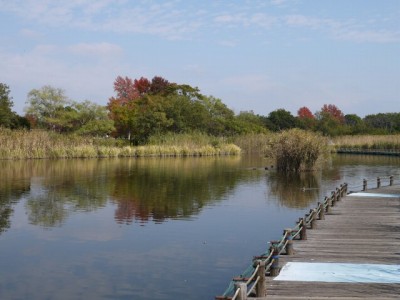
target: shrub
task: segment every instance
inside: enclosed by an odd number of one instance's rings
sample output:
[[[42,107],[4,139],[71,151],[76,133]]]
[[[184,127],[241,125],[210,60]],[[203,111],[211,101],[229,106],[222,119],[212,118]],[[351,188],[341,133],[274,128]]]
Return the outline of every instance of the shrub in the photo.
[[[277,170],[283,172],[298,172],[301,170],[309,170],[313,169],[318,159],[326,148],[327,142],[321,135],[298,129],[290,129],[292,130],[283,131],[274,135],[269,138],[268,144],[265,150],[265,154],[267,157],[275,159]]]

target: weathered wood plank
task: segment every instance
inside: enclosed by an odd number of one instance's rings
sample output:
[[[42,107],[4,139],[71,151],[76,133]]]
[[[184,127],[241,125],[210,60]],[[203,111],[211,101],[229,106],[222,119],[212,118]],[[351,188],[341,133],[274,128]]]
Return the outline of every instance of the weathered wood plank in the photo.
[[[288,262],[324,262],[400,264],[400,186],[389,186],[365,191],[366,193],[379,194],[372,197],[352,196],[345,196],[332,207],[332,213],[325,215],[325,220],[317,220],[315,230],[307,229],[307,240],[293,240],[294,256],[280,255],[280,262],[281,266]],[[278,300],[293,299],[329,299],[333,300],[368,299],[400,299],[400,284],[364,283],[335,283],[291,281],[276,281],[271,277],[267,277],[267,298],[253,298],[256,299],[274,299]],[[399,197],[384,197],[384,194],[399,195]]]

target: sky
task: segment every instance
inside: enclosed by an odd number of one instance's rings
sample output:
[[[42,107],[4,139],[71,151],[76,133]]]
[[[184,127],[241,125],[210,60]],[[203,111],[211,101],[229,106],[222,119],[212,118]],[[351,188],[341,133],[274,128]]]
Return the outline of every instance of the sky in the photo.
[[[300,107],[307,106],[313,113],[321,109],[324,104],[334,104],[345,114],[356,114],[361,117],[377,113],[400,112],[400,0],[239,0],[235,1],[217,0],[172,0],[168,1],[135,0],[0,0],[0,82],[9,85],[14,104],[13,110],[24,115],[28,91],[48,85],[63,89],[69,98],[79,102],[87,100],[103,105],[114,95],[113,84],[117,76],[134,78],[161,76],[171,82],[199,87],[201,94],[217,97],[236,113],[247,111],[266,116],[274,110],[285,109],[295,115]]]

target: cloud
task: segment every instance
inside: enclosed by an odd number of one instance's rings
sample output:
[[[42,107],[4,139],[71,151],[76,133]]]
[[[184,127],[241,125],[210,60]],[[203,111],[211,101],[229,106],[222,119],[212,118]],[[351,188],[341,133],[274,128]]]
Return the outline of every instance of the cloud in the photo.
[[[390,20],[379,18],[372,23],[367,20],[345,20],[321,18],[313,15],[291,14],[285,14],[295,1],[283,0],[258,1],[225,4],[213,1],[211,8],[209,2],[200,2],[195,4],[187,1],[183,2],[174,0],[159,2],[114,0],[78,0],[60,1],[38,0],[14,0],[12,1],[1,1],[0,11],[11,13],[16,15],[28,22],[43,24],[53,27],[71,28],[97,32],[113,32],[125,34],[137,34],[157,36],[169,40],[192,40],[198,38],[208,38],[209,29],[234,28],[240,28],[246,30],[260,29],[260,32],[266,32],[277,29],[282,31],[284,27],[296,28],[301,27],[320,31],[333,39],[357,42],[382,43],[390,43],[399,41],[400,32],[394,28],[390,30],[385,26]],[[281,10],[277,13],[270,15],[267,9],[272,6],[280,6]],[[25,30],[23,34],[34,37],[34,31]],[[372,26],[382,26],[382,28]]]
[[[43,35],[41,32],[26,28],[24,28],[19,31],[19,32],[22,37],[31,39],[35,40],[40,38],[44,36]]]
[[[101,43],[96,43],[92,44],[88,43],[83,43],[72,45],[67,48],[69,52],[70,52],[77,55],[96,56],[102,57],[103,56],[109,57],[112,56],[117,56],[121,55],[123,51],[121,47],[117,45],[109,43],[103,42]]]
[[[270,90],[277,85],[268,76],[260,74],[246,74],[242,75],[227,77],[222,80],[222,84],[232,87],[236,87],[237,89],[250,91],[253,93],[264,92]]]
[[[333,35],[336,39],[340,40],[351,41],[361,43],[367,42],[368,43],[391,43],[400,41],[400,32],[393,32],[385,30],[356,30],[349,28],[344,27],[339,29],[333,30]]]

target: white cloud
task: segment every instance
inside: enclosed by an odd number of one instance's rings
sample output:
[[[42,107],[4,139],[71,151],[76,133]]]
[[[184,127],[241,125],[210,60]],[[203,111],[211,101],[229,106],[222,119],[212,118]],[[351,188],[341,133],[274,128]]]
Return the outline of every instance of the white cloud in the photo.
[[[20,35],[24,37],[25,38],[27,38],[35,40],[40,38],[44,36],[43,35],[41,32],[37,31],[28,28],[24,28],[19,31]]]
[[[107,57],[114,56],[119,56],[121,55],[123,51],[121,47],[117,45],[109,43],[103,42],[101,43],[96,43],[92,44],[88,43],[82,43],[69,46],[67,49],[70,52],[77,55],[100,56],[98,57],[107,56]]]
[[[344,27],[344,28],[337,29],[333,31],[333,36],[340,40],[344,40],[356,42],[361,43],[365,42],[372,43],[385,43],[400,42],[400,32],[392,32],[385,30],[356,30],[349,28]]]

